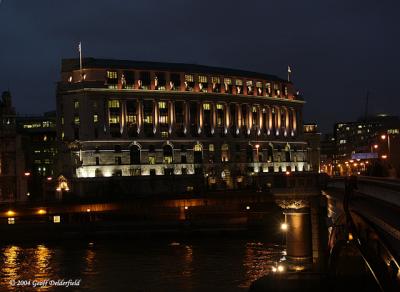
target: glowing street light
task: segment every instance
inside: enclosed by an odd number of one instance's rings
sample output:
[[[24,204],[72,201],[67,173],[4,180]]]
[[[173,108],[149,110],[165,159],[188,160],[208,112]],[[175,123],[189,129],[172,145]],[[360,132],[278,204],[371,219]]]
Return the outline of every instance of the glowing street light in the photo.
[[[381,139],[384,140],[385,140],[387,136],[384,134],[382,136],[381,134]]]
[[[25,174],[24,175],[27,177],[31,175],[31,173],[27,171],[23,173]]]
[[[286,231],[288,230],[288,224],[286,223],[282,223],[281,226],[281,230]]]
[[[42,209],[39,209],[37,213],[40,215],[43,215],[47,213],[46,210]]]
[[[280,272],[284,272],[285,269],[283,265],[278,265],[277,269],[279,273]]]
[[[373,147],[374,149],[378,149],[378,144],[374,144]]]
[[[382,155],[381,158],[383,159],[387,159],[387,155]]]
[[[246,206],[246,210],[250,210],[250,206]]]

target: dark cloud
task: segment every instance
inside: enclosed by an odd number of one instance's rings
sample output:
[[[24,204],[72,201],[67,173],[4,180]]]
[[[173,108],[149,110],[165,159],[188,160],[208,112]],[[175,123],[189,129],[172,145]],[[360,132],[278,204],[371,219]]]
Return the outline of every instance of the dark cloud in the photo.
[[[400,103],[397,91],[399,62],[400,27],[397,14],[400,7],[398,1],[373,0],[279,1],[266,1],[206,0],[200,1],[178,0],[139,0],[135,1],[111,0],[56,0],[4,0],[0,5],[0,90],[10,87],[13,93],[17,110],[22,113],[38,113],[55,108],[55,83],[59,77],[61,58],[77,56],[77,41],[82,40],[85,56],[146,60],[186,62],[247,69],[285,76],[288,63],[292,66],[295,85],[303,92],[307,102],[304,116],[306,121],[317,121],[325,131],[330,131],[333,123],[339,120],[353,120],[363,113],[366,90],[370,91],[370,111],[398,114]]]

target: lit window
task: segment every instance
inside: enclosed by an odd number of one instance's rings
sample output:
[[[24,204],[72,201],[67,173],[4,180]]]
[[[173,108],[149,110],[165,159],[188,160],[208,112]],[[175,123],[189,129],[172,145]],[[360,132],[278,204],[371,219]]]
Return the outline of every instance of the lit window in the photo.
[[[156,162],[155,156],[148,156],[148,158],[149,164],[154,165]]]
[[[118,124],[120,121],[120,116],[118,115],[110,115],[109,122],[111,124]]]
[[[115,79],[119,78],[117,76],[117,71],[107,71],[107,78],[110,79]]]
[[[8,224],[15,224],[15,218],[14,217],[10,217],[9,219],[8,217]]]
[[[64,132],[61,132],[61,140],[64,140],[65,134]]]
[[[236,85],[238,86],[242,86],[243,85],[243,81],[241,79],[237,79],[236,81]]]
[[[164,138],[168,138],[168,132],[164,131],[161,132],[161,137]]]
[[[210,110],[210,104],[208,103],[204,103],[203,106],[203,110]]]
[[[74,123],[75,125],[79,125],[80,121],[80,120],[79,116],[74,116]]]
[[[162,124],[167,124],[168,122],[168,116],[164,115],[161,115],[159,118],[159,123]]]
[[[120,103],[119,100],[109,100],[108,103],[108,107],[111,108],[118,108],[120,107]]]
[[[223,109],[223,105],[221,104],[217,104],[216,107],[217,109],[222,110]]]
[[[152,124],[152,116],[151,115],[147,115],[146,117],[145,115],[144,122],[144,123],[148,124]]]
[[[56,223],[60,223],[61,221],[61,217],[59,215],[55,215],[54,217],[53,215],[53,222]]]
[[[64,117],[61,117],[61,125],[64,125]]]
[[[162,101],[158,103],[159,109],[166,109],[166,102]]]
[[[130,123],[136,124],[136,115],[128,115],[127,118],[127,122]]]
[[[219,84],[220,82],[220,78],[218,77],[211,77],[212,83]]]
[[[252,107],[252,112],[255,113],[257,112],[257,107],[255,106]]]
[[[202,151],[202,146],[200,144],[196,144],[194,148],[194,151]]]
[[[228,85],[231,85],[232,83],[232,79],[230,78],[224,78],[224,83]]]
[[[207,76],[201,75],[198,76],[198,81],[201,83],[207,83]]]
[[[256,87],[261,88],[262,88],[262,82],[256,82]]]
[[[44,135],[43,137],[43,141],[46,142],[48,138],[47,139],[47,135]]]
[[[79,101],[74,101],[74,109],[79,109]]]
[[[209,150],[210,152],[214,152],[214,144],[209,144]]]
[[[93,118],[94,123],[97,123],[98,121],[98,116],[99,115],[95,114],[94,113]]]
[[[194,78],[193,75],[191,75],[185,74],[185,81],[188,82],[194,82]]]

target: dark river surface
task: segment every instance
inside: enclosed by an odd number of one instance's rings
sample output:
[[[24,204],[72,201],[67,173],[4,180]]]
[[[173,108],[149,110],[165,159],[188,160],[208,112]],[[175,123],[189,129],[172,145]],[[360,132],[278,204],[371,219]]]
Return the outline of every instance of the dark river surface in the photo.
[[[0,291],[159,291],[247,291],[251,283],[258,278],[270,272],[272,265],[285,254],[282,246],[250,238],[229,238],[208,236],[210,237],[180,240],[154,239],[129,240],[69,241],[61,243],[16,244],[0,245]],[[78,286],[71,286],[67,289],[57,285],[66,285],[59,281],[64,280],[80,281]],[[45,285],[42,287],[32,287],[39,284]]]

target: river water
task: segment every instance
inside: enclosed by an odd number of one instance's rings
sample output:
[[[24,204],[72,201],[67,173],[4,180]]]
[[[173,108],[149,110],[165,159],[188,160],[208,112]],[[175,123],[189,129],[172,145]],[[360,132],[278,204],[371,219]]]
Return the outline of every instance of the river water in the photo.
[[[245,238],[218,238],[209,238],[178,240],[156,239],[130,240],[75,241],[60,243],[20,244],[0,246],[0,291],[140,291],[246,291],[253,281],[269,272],[276,261],[280,259],[284,253],[282,246],[273,244],[257,239]],[[60,289],[68,284],[58,281],[63,279],[80,286],[71,286],[67,289]]]

